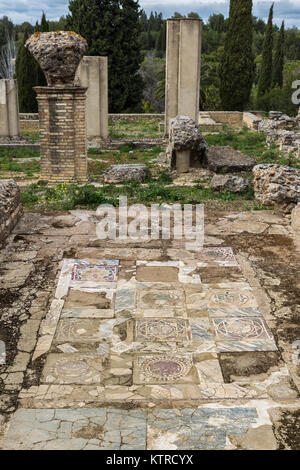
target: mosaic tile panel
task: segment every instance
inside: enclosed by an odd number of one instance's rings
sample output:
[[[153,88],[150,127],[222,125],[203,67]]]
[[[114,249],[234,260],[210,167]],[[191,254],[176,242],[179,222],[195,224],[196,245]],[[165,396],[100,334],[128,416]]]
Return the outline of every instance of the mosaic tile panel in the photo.
[[[193,361],[191,355],[152,355],[147,356],[141,356],[135,361],[134,374],[134,383],[150,383],[154,384],[165,383],[194,383],[197,379],[194,369]]]
[[[102,339],[101,328],[101,320],[87,319],[64,319],[60,320],[55,336],[54,341],[55,343],[68,342],[98,342]]]
[[[81,260],[77,260],[75,263],[72,274],[72,281],[78,281],[105,282],[117,282],[118,266],[118,262],[115,260],[108,261],[100,260],[96,262]]]
[[[273,337],[267,326],[266,322],[261,318],[257,317],[245,318],[235,317],[233,318],[214,318],[213,323],[215,330],[216,339],[219,341],[226,340],[254,340],[258,339],[269,340],[273,340]]]
[[[136,340],[139,341],[187,341],[191,339],[191,336],[187,320],[181,319],[147,319],[143,320],[138,320],[136,323]]]
[[[239,266],[234,254],[232,248],[228,247],[211,247],[209,248],[205,248],[199,253],[198,257],[199,263],[198,261],[198,266],[218,265],[223,266],[231,267],[235,267]]]
[[[62,384],[86,384],[99,383],[101,382],[102,372],[104,369],[103,360],[100,356],[85,354],[61,354],[50,354],[47,358],[43,373],[42,381],[45,383]]]
[[[269,329],[265,321],[262,317],[229,317],[225,318],[213,318],[213,322],[218,351],[223,352],[260,351],[276,351],[277,347],[272,334]]]
[[[137,298],[137,315],[140,317],[172,317],[177,316],[184,317],[186,316],[185,301],[185,295],[183,290],[154,289],[137,290],[136,294]]]
[[[257,302],[251,290],[247,290],[245,289],[240,291],[233,289],[220,289],[214,290],[213,289],[203,292],[198,292],[186,291],[186,298],[187,308],[192,309],[196,308],[203,309],[214,309],[221,308],[233,311],[242,308],[257,308]]]

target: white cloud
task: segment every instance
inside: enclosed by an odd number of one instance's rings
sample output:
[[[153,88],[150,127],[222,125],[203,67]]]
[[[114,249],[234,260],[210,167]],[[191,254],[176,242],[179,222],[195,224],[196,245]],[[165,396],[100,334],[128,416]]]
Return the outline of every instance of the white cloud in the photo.
[[[68,13],[69,0],[0,0],[0,17],[6,15],[18,24],[27,21],[34,23],[41,18],[42,11],[45,11],[48,19],[54,20]],[[140,4],[147,12],[154,11],[162,12],[165,17],[169,17],[176,11],[186,14],[191,11],[197,11],[205,21],[211,13],[222,13],[227,17],[229,9],[229,0],[140,0]],[[299,0],[258,0],[254,0],[254,15],[267,19],[269,8],[274,1],[275,5],[274,14],[274,19],[276,23],[281,23],[283,18],[288,26],[296,25],[300,28],[300,9]]]

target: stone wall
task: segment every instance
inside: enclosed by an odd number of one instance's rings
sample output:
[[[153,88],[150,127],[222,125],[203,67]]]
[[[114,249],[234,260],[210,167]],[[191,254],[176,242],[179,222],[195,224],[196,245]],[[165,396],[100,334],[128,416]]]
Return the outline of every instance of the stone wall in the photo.
[[[39,118],[39,114],[37,113],[19,113],[19,116],[21,121],[28,120],[38,120]]]
[[[108,117],[109,117],[109,121],[115,123],[123,121],[130,123],[132,122],[136,122],[140,120],[143,120],[151,122],[163,122],[164,120],[165,115],[163,114],[109,114]]]
[[[209,111],[208,113],[210,116],[215,122],[230,125],[242,126],[243,124],[243,112],[233,111],[234,112],[218,111]]]
[[[133,123],[142,120],[151,123],[156,122],[160,123],[164,122],[164,114],[108,114],[109,122],[116,123],[122,122]],[[35,132],[39,132],[39,126],[38,113],[33,114],[20,114],[20,125],[21,131]]]
[[[300,170],[290,167],[274,164],[261,164],[253,167],[254,179],[254,185],[255,197],[262,205],[277,205],[286,209],[286,212],[290,212],[300,200]]]
[[[5,239],[10,233],[18,221],[21,216],[23,211],[21,203],[20,190],[17,184],[12,180],[2,180],[0,183],[0,246],[2,245]]]

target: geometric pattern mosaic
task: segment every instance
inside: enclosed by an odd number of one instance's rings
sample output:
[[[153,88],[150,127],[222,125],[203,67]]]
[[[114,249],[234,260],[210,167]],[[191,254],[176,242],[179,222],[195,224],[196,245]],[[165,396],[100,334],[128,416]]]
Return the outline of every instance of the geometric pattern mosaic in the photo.
[[[148,319],[146,320],[138,320],[136,323],[136,340],[153,341],[185,341],[190,340],[191,335],[188,326],[187,320],[179,319]]]
[[[115,261],[110,261],[100,260],[94,263],[82,260],[83,261],[77,260],[75,263],[74,268],[72,274],[72,281],[88,281],[111,282],[115,282],[117,279],[118,267]]]
[[[185,389],[177,388],[175,394],[188,393],[189,398],[202,399],[213,394],[225,395],[229,398],[237,392],[242,394],[243,388],[235,389],[224,382],[218,355],[225,352],[235,353],[278,350],[274,339],[260,311],[253,291],[240,271],[232,248],[204,248],[194,266],[181,262],[131,262],[130,269],[117,260],[90,259],[80,260],[64,260],[53,306],[43,323],[44,329],[34,354],[34,359],[47,352],[41,383],[66,386],[74,384],[78,387],[97,386],[96,394],[111,393],[106,387],[119,387],[119,394],[135,394],[135,387],[144,387],[140,400],[148,400],[169,393],[165,386],[184,387],[193,386]],[[201,283],[201,268],[207,271],[212,267],[209,279],[211,284]],[[235,282],[226,280],[226,269],[235,271]],[[164,267],[172,280],[161,281]],[[152,270],[153,278],[161,280],[152,282],[148,267]],[[211,282],[215,272],[218,280]],[[197,277],[186,274],[197,272]]]

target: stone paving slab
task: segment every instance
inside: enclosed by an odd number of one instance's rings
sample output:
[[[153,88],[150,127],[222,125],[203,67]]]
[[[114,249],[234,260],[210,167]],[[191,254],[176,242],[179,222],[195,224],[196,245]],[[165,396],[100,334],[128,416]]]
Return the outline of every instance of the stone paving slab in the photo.
[[[36,409],[19,409],[12,418],[6,436],[0,443],[0,449],[19,450],[161,450],[231,450],[236,449],[259,450],[276,450],[277,444],[272,428],[275,414],[282,409],[275,403],[264,401],[249,401],[244,404],[235,405],[203,405],[196,408],[184,408],[141,410],[124,410],[112,408]],[[294,403],[291,409],[297,409]]]
[[[19,409],[15,414],[3,444],[0,443],[1,449],[17,450],[27,449],[38,450],[146,450],[146,413],[141,410],[134,410],[130,411],[111,409],[74,409],[58,410],[54,409],[42,410]]]

